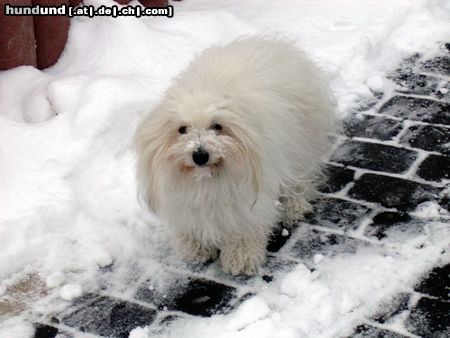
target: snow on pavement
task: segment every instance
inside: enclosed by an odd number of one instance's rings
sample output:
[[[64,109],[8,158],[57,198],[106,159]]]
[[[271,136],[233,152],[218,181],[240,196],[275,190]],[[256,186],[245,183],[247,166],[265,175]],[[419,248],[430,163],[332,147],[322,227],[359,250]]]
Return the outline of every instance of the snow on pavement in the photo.
[[[28,67],[21,67],[0,73],[0,245],[0,289],[4,289],[27,274],[38,273],[54,294],[68,301],[97,284],[97,270],[113,264],[117,272],[109,284],[119,289],[128,282],[130,268],[147,273],[160,271],[162,264],[180,264],[167,244],[167,234],[156,218],[145,211],[137,202],[134,175],[134,156],[131,144],[133,133],[139,121],[158,101],[170,81],[198,52],[214,43],[226,42],[244,34],[275,33],[295,40],[300,48],[310,55],[324,71],[336,95],[339,115],[344,115],[359,97],[372,97],[372,90],[387,91],[392,90],[384,75],[405,57],[416,51],[433,54],[438,43],[449,39],[450,7],[446,1],[334,1],[214,1],[192,0],[174,3],[174,18],[76,18],[72,20],[68,43],[62,56],[55,66],[43,71]],[[300,262],[292,271],[278,276],[273,283],[262,286],[257,296],[246,301],[236,312],[207,319],[191,318],[177,321],[165,335],[176,337],[332,337],[346,331],[367,315],[376,312],[381,302],[414,284],[419,276],[441,260],[440,251],[448,245],[448,223],[432,223],[423,237],[407,238],[394,248],[361,250],[358,254],[315,259],[317,268],[313,273]],[[33,335],[27,320],[19,317],[0,321],[0,336],[25,337]],[[427,215],[441,213],[432,204],[416,212]],[[148,330],[141,328],[131,332],[133,337],[149,337]],[[108,0],[87,0],[85,4],[114,4]],[[425,242],[427,246],[419,251],[416,245]]]

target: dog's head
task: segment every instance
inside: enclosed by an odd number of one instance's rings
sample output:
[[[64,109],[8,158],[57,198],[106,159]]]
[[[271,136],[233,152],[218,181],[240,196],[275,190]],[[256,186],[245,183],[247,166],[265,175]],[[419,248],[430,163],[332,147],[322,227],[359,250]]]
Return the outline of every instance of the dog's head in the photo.
[[[253,114],[245,111],[245,107],[231,98],[223,97],[209,93],[201,92],[194,95],[167,95],[164,100],[139,126],[136,137],[138,156],[138,174],[139,184],[143,184],[148,201],[154,206],[158,182],[166,178],[176,184],[186,184],[194,185],[201,181],[226,179],[228,184],[244,184],[246,179],[257,193],[259,189],[261,176],[261,143],[258,122],[251,119]]]

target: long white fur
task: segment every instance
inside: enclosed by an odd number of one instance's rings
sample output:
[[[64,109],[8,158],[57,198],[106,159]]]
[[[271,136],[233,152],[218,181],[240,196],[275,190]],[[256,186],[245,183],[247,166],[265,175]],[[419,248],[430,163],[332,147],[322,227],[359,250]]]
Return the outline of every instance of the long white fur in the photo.
[[[171,232],[175,249],[187,259],[201,261],[216,257],[219,251],[221,264],[226,272],[253,274],[264,261],[268,235],[280,219],[290,224],[309,208],[307,199],[311,198],[320,170],[321,158],[329,147],[327,134],[334,131],[335,121],[332,101],[328,88],[319,71],[293,44],[277,38],[261,37],[248,37],[239,39],[226,45],[209,47],[199,56],[175,79],[161,102],[141,123],[136,133],[138,182],[141,193],[148,205],[167,225]],[[192,152],[200,146],[209,152],[211,158],[207,166],[196,166],[192,159]],[[223,130],[218,132],[210,128],[215,123],[222,124]],[[178,133],[179,126],[187,126],[187,134]],[[279,198],[283,204],[282,208],[275,206]]]

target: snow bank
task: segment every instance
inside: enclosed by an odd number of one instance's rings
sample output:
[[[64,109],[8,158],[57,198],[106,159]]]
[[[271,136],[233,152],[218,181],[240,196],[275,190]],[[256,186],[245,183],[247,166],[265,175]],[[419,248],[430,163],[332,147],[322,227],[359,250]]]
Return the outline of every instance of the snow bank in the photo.
[[[359,96],[386,89],[382,75],[403,57],[416,50],[427,50],[448,37],[450,9],[445,1],[365,1],[351,0],[339,1],[221,1],[191,0],[175,4],[174,18],[76,18],[72,20],[67,46],[58,63],[43,72],[30,67],[21,67],[0,73],[0,248],[0,287],[3,288],[25,269],[38,272],[49,288],[61,288],[61,298],[69,299],[81,293],[81,285],[92,281],[98,270],[113,264],[120,273],[111,283],[126,284],[127,268],[158,271],[161,258],[172,254],[166,243],[166,234],[154,217],[146,212],[137,202],[134,175],[134,155],[131,145],[132,136],[141,117],[152,109],[173,77],[201,50],[214,43],[228,41],[244,34],[277,33],[294,39],[324,70],[336,94],[339,109],[342,114]],[[267,289],[258,298],[248,301],[240,310],[241,320],[220,317],[189,323],[201,331],[192,330],[194,337],[206,336],[210,329],[217,336],[217,324],[231,329],[225,336],[242,337],[261,332],[261,337],[313,335],[328,328],[338,314],[369,302],[368,309],[373,305],[367,297],[373,290],[385,286],[385,276],[396,276],[399,283],[413,270],[402,273],[403,260],[367,253],[360,258],[343,257],[341,262],[316,261],[320,265],[319,274],[311,274],[301,265],[280,281],[279,290]],[[362,289],[358,289],[358,269],[344,272],[355,276],[351,287],[330,272],[335,263],[345,266],[364,264],[369,266],[380,266],[379,280],[376,273],[363,275],[380,284],[372,287],[361,280]],[[13,321],[0,324],[1,335],[26,337],[31,328],[24,326],[18,332],[12,329]],[[87,4],[114,4],[108,0],[88,0]],[[316,304],[320,310],[313,308],[304,304]],[[143,336],[144,329],[134,335]]]
[[[398,65],[399,61],[417,51],[425,51],[433,54],[437,41],[446,42],[449,37],[450,6],[446,0],[426,1],[412,0],[386,1],[368,0],[364,1],[344,0],[337,2],[332,0],[276,1],[263,0],[229,1],[214,2],[206,0],[182,1],[178,7],[184,9],[221,10],[232,14],[250,24],[259,32],[270,33],[277,32],[296,41],[299,47],[306,51],[326,73],[338,98],[338,107],[342,115],[357,97],[371,95],[370,89],[380,91],[388,89],[387,84],[380,84],[378,78],[389,69]],[[375,82],[377,88],[372,88]]]

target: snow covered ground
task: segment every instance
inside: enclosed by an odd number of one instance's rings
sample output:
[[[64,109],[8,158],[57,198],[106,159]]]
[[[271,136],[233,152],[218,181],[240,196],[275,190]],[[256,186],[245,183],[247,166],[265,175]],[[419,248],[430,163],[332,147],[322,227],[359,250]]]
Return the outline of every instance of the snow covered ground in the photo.
[[[156,103],[172,78],[200,51],[214,43],[228,41],[245,34],[274,33],[291,38],[323,68],[337,98],[338,112],[342,118],[359,100],[371,100],[376,92],[392,93],[393,85],[385,76],[405,58],[416,52],[434,56],[439,43],[450,40],[450,4],[443,0],[357,1],[305,0],[255,1],[226,0],[222,1],[188,0],[174,3],[174,18],[76,18],[72,20],[66,49],[56,65],[44,71],[21,67],[0,73],[0,296],[9,297],[7,290],[27,276],[33,276],[47,297],[32,296],[19,316],[0,316],[0,337],[24,337],[33,336],[29,316],[48,313],[67,306],[71,300],[101,287],[112,294],[126,293],[127,287],[142,276],[160,276],[163,267],[185,269],[186,265],[175,256],[167,244],[167,234],[156,218],[145,211],[137,202],[134,175],[134,156],[131,144],[133,133],[139,121]],[[417,217],[440,219],[428,224],[425,232],[396,234],[385,245],[360,248],[353,255],[339,254],[332,257],[314,256],[313,268],[294,258],[294,266],[276,273],[272,283],[248,282],[256,294],[231,313],[208,318],[186,317],[175,322],[160,335],[177,337],[336,337],[352,333],[352,327],[379,310],[380,306],[402,291],[411,289],[421,275],[440,262],[449,262],[450,256],[442,254],[450,239],[448,216],[434,204],[427,204],[416,212]],[[153,337],[155,332],[143,327],[132,331],[131,338]],[[107,0],[89,0],[86,4],[114,4]]]

